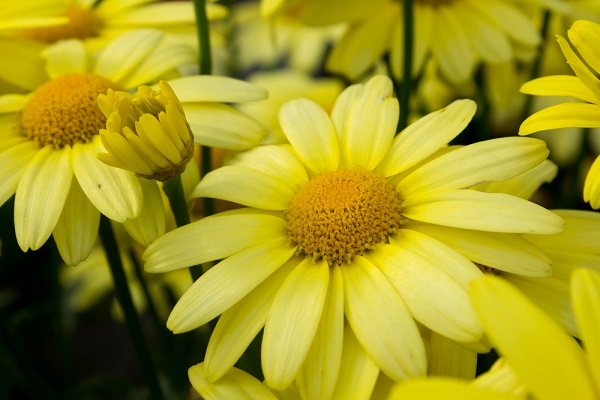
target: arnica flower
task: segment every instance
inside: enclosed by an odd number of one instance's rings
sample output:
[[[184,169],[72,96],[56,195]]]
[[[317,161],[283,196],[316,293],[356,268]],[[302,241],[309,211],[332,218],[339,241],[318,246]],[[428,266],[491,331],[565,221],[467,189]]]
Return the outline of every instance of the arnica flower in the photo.
[[[532,115],[523,122],[519,131],[519,135],[525,135],[544,130],[569,127],[594,128],[600,127],[600,80],[597,76],[600,72],[600,51],[596,46],[600,37],[600,25],[590,21],[580,20],[574,23],[568,32],[569,40],[579,54],[575,52],[569,43],[561,36],[557,34],[558,42],[564,55],[576,76],[562,75],[544,77],[533,80],[524,84],[520,90],[524,93],[545,96],[568,96],[580,101],[567,102],[546,108]],[[600,158],[597,158],[589,170],[584,184],[583,197],[594,209],[600,208]]]
[[[414,41],[413,76],[419,74],[426,60],[431,57],[435,59],[443,76],[454,84],[463,83],[470,78],[479,62],[496,63],[512,61],[519,58],[539,44],[540,37],[533,20],[523,10],[523,3],[538,6],[534,1],[509,1],[493,0],[482,2],[474,0],[414,0]],[[343,22],[348,22],[348,29],[334,47],[327,60],[327,69],[340,73],[352,80],[362,76],[389,52],[390,70],[399,79],[403,73],[403,8],[400,0],[379,0],[370,2],[341,0],[324,2],[308,0],[302,18],[306,23],[319,25]]]
[[[324,391],[317,397],[327,398],[334,386],[342,352],[344,316],[359,342],[381,370],[395,381],[426,373],[426,352],[415,320],[449,338],[467,344],[479,342],[484,334],[467,295],[468,283],[483,274],[473,263],[446,245],[417,230],[415,226],[454,226],[473,233],[464,240],[477,242],[479,232],[555,234],[563,230],[563,219],[539,206],[510,195],[478,192],[467,188],[483,181],[503,180],[533,168],[544,160],[548,152],[542,140],[511,137],[478,143],[451,151],[445,146],[468,124],[476,109],[474,101],[461,100],[412,124],[395,137],[399,108],[389,77],[377,76],[364,85],[353,85],[340,94],[330,115],[308,99],[297,99],[281,107],[280,123],[290,145],[261,146],[233,157],[227,165],[204,176],[193,195],[217,197],[250,207],[214,215],[166,234],[149,246],[143,256],[148,272],[160,272],[223,259],[194,283],[173,309],[166,326],[178,334],[201,326],[222,313],[209,344],[205,360],[208,379],[217,380],[238,358],[263,325],[262,365],[267,385],[280,391],[293,383],[301,368],[310,391]]]
[[[594,400],[600,398],[600,275],[596,272],[580,267],[571,276],[570,291],[574,309],[583,344],[583,348],[551,319],[513,287],[494,276],[488,276],[472,283],[472,299],[491,342],[510,365],[516,375],[531,395],[524,398],[548,399],[585,399]],[[525,397],[504,392],[500,386],[493,389],[472,385],[465,381],[445,379],[418,380],[397,385],[388,400],[413,399],[429,399],[439,397],[447,399],[521,399]]]
[[[83,42],[75,40],[62,41],[44,51],[47,72],[51,79],[29,95],[3,95],[0,101],[0,205],[15,193],[15,230],[18,243],[23,251],[40,249],[52,233],[64,262],[74,265],[87,257],[96,239],[100,213],[117,222],[126,222],[142,213],[144,185],[130,172],[108,166],[97,159],[97,154],[106,152],[98,132],[106,126],[106,118],[97,104],[98,95],[112,90],[130,90],[142,84],[156,81],[179,65],[193,61],[193,54],[187,46],[173,46],[160,31],[141,30],[126,33],[115,40],[90,63]],[[239,101],[264,97],[265,91],[245,82],[235,85],[228,79],[207,80],[202,77],[190,77],[172,81],[172,88],[188,85],[178,94],[193,131],[203,132],[195,138],[238,149],[257,144],[265,133],[264,128],[228,105],[213,103],[217,101]]]
[[[125,92],[109,89],[107,94],[101,94],[98,99],[99,107],[107,118],[106,129],[100,129],[101,140],[108,152],[98,154],[99,159],[109,165],[134,172],[137,176],[160,181],[165,181],[182,173],[188,162],[192,159],[194,151],[194,139],[181,104],[169,84],[162,80],[159,84],[160,90],[156,91],[147,86],[141,86],[134,95]]]

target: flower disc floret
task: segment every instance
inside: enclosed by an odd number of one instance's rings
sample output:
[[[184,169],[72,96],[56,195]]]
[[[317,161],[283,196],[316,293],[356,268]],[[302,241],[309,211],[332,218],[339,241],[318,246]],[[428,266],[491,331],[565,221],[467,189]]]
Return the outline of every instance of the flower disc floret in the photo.
[[[21,125],[23,133],[29,138],[43,145],[53,145],[56,149],[79,142],[87,142],[103,128],[106,122],[106,118],[98,107],[96,100],[98,95],[105,92],[110,88],[117,88],[114,83],[102,77],[88,73],[77,73],[64,75],[49,81],[36,90],[23,110],[21,116]]]
[[[323,173],[310,181],[296,194],[286,213],[289,233],[288,237],[299,246],[299,250],[315,260],[324,259],[330,264],[338,264],[349,263],[354,255],[363,255],[365,250],[373,248],[376,244],[386,243],[389,235],[398,228],[401,222],[401,202],[398,198],[397,193],[389,182],[373,172],[357,169],[347,169]]]

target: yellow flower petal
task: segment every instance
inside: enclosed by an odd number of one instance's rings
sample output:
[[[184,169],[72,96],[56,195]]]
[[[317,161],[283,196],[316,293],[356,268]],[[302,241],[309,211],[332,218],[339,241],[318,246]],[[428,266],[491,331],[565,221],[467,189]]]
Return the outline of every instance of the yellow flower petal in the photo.
[[[17,38],[8,36],[10,37],[0,38],[0,54],[8,54],[12,55],[9,62],[0,63],[0,75],[2,79],[28,90],[35,90],[49,79],[44,68],[44,64],[40,57],[40,53],[45,46],[43,43],[36,43],[29,40],[21,40]]]
[[[55,227],[65,204],[69,191],[73,174],[70,158],[72,148],[66,147],[58,151],[51,146],[46,146],[38,152],[24,170],[16,190],[14,216],[16,237],[21,250],[26,251],[30,248],[35,251],[46,242]]]
[[[472,190],[463,189],[427,193],[411,196],[404,200],[402,214],[407,217],[418,221],[459,228],[496,232],[555,234],[563,231],[564,225],[562,218],[535,204],[516,197],[500,193],[484,193]]]
[[[309,351],[296,379],[300,391],[306,394],[302,397],[309,400],[330,399],[335,388],[339,371],[342,356],[344,324],[344,303],[343,282],[339,266],[332,266],[330,270],[329,287],[327,291],[327,295],[318,328]]]
[[[202,399],[209,400],[237,399],[242,400],[277,400],[277,397],[271,393],[271,391],[254,377],[243,371],[233,367],[228,373],[219,380],[215,382],[211,382],[207,379],[206,372],[206,367],[203,362],[189,368],[188,373],[189,380]]]
[[[580,58],[573,50],[566,40],[561,36],[557,34],[557,40],[562,51],[568,63],[582,83],[590,89],[598,100],[600,100],[600,80],[595,75]]]
[[[299,258],[293,257],[247,295],[240,301],[223,313],[219,319],[211,335],[205,355],[205,373],[208,380],[213,382],[219,379],[228,372],[238,360],[251,342],[264,326],[270,309],[276,294],[284,281],[290,273],[300,262]]]
[[[151,244],[144,253],[145,267],[146,271],[156,273],[170,271],[228,257],[242,250],[272,238],[283,238],[287,237],[286,223],[282,218],[264,213],[254,212],[248,208],[232,212],[221,213],[189,224],[167,233]],[[182,252],[182,248],[186,248],[188,251]]]
[[[446,337],[431,331],[429,351],[429,355],[428,376],[448,376],[466,379],[472,379],[475,377],[477,362],[477,353],[466,349]]]
[[[518,135],[527,135],[535,132],[552,129],[571,127],[586,127],[595,128],[600,127],[600,106],[595,104],[568,102],[546,108],[537,112],[529,117],[520,125]]]
[[[109,218],[118,222],[123,222],[127,219],[135,218],[141,212],[143,197],[141,186],[138,180],[131,172],[115,168],[107,165],[98,160],[96,155],[100,152],[104,152],[100,137],[96,136],[91,143],[76,143],[73,147],[72,157],[73,169],[79,183],[87,196],[100,212]]]
[[[140,183],[142,188],[144,201],[143,202],[142,209],[138,217],[126,220],[123,225],[128,234],[138,243],[147,248],[153,241],[165,234],[165,208],[163,202],[161,193],[156,181],[141,178]]]
[[[266,383],[271,387],[278,390],[283,390],[291,384],[298,372],[308,352],[316,332],[326,299],[329,277],[329,268],[325,260],[316,263],[307,258],[292,271],[282,285],[274,300],[265,325],[261,355],[261,361]]]
[[[571,277],[571,293],[575,315],[585,350],[589,369],[592,380],[596,387],[597,393],[600,393],[600,339],[599,335],[600,331],[600,275],[595,271],[581,268],[574,271]]]
[[[492,343],[511,364],[517,374],[532,391],[535,396],[543,399],[562,398],[595,399],[594,391],[589,374],[586,368],[584,354],[579,345],[548,317],[532,304],[516,289],[497,277],[487,275],[472,283],[472,300]]]
[[[403,300],[382,272],[364,257],[355,256],[351,265],[342,267],[345,295],[345,313],[349,323],[361,344],[382,370],[390,377],[394,379],[403,379],[424,374],[426,370],[426,362],[425,351],[423,343],[415,323]]]
[[[268,94],[266,90],[260,86],[252,83],[224,76],[202,75],[197,75],[173,79],[168,81],[169,84],[177,96],[181,103],[210,102],[231,102],[235,103],[261,100],[267,98]]]
[[[0,205],[4,204],[15,192],[22,175],[27,166],[30,162],[41,149],[32,141],[27,141],[8,148],[0,153]]]
[[[583,101],[597,104],[599,100],[594,95],[592,91],[586,86],[582,82],[578,77],[569,75],[557,75],[538,78],[525,83],[521,86],[520,90],[522,93],[543,96],[565,96],[574,97]]]
[[[345,400],[349,399],[364,400],[369,400],[379,374],[379,369],[375,363],[367,353],[357,339],[349,325],[346,325],[343,335],[343,350],[338,380],[332,400]]]
[[[600,156],[594,162],[590,168],[586,177],[584,186],[583,195],[584,201],[589,202],[592,208],[596,209],[600,208]]]
[[[46,48],[41,54],[46,61],[46,70],[50,78],[54,79],[59,76],[71,73],[84,73],[88,71],[86,50],[82,41],[78,40],[64,40]]]
[[[319,105],[308,99],[296,99],[285,104],[280,108],[279,117],[281,126],[286,136],[306,166],[316,173],[335,170],[338,166],[339,160],[339,146],[334,127],[328,115]]]
[[[471,100],[458,100],[441,110],[429,114],[410,125],[399,134],[393,141],[389,151],[376,170],[387,177],[397,174],[415,165],[429,156],[439,149],[445,146],[465,128],[475,113],[477,104]]]
[[[547,157],[549,152],[544,141],[537,139],[525,142],[516,137],[501,138],[489,140],[472,144],[443,155],[418,168],[402,180],[396,188],[402,198],[424,191],[456,189],[464,188],[488,181],[501,181],[525,172],[541,163]]]
[[[100,214],[84,193],[76,180],[73,180],[65,205],[53,231],[53,236],[60,254],[62,258],[67,265],[77,265],[89,256],[96,241],[100,219]]]
[[[466,381],[454,380],[438,377],[439,378],[421,379],[416,379],[397,385],[389,395],[388,400],[430,400],[440,398],[447,400],[479,400],[483,399],[490,400],[518,400],[522,398],[507,394],[481,388],[471,385]]]
[[[232,306],[280,267],[294,254],[296,248],[289,248],[287,244],[287,238],[279,238],[257,244],[250,248],[235,254],[222,261],[210,269],[193,284],[179,300],[173,309],[167,321],[167,327],[175,333],[182,333],[196,328],[203,325],[219,315]]]
[[[439,7],[437,10],[436,26],[434,28],[436,32],[435,39],[432,44],[432,52],[434,56],[439,62],[439,67],[444,76],[454,84],[459,84],[465,82],[472,74],[475,63],[475,54],[468,40],[468,36],[464,30],[461,18],[453,8],[449,7]]]
[[[202,179],[192,194],[192,197],[211,197],[231,201],[236,203],[268,210],[285,210],[289,205],[295,194],[286,181],[265,174],[254,169],[238,166],[224,166],[209,173]]]
[[[596,73],[600,73],[600,54],[597,48],[597,44],[600,40],[600,26],[596,23],[585,20],[576,20],[568,31],[568,37],[586,63],[596,71]]]
[[[25,106],[29,100],[30,96],[15,94],[5,94],[0,96],[0,113],[13,113],[20,112]]]

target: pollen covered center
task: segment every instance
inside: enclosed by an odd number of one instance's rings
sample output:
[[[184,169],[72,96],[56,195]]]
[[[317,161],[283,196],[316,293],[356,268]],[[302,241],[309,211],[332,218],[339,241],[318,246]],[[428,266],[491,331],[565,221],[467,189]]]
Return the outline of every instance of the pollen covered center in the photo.
[[[389,234],[398,228],[402,220],[401,212],[401,202],[398,198],[397,193],[388,181],[372,172],[358,169],[349,169],[324,173],[311,180],[297,193],[287,211],[288,237],[299,246],[300,251],[316,260],[324,259],[330,264],[341,264],[351,261],[353,256],[360,255],[377,244],[387,242]]]
[[[85,39],[97,36],[100,31],[102,25],[101,21],[94,13],[91,9],[86,9],[74,4],[70,5],[65,14],[69,21],[65,24],[56,26],[43,27],[27,29],[21,31],[21,36],[25,38],[31,39],[47,43],[54,43],[60,40],[71,39]]]
[[[38,88],[32,95],[21,114],[21,124],[22,132],[29,138],[43,145],[53,145],[57,148],[73,144],[78,141],[87,142],[91,136],[98,134],[100,129],[105,127],[106,119],[97,104],[97,98],[99,94],[106,93],[109,88],[118,89],[117,85],[106,79],[96,75],[87,73],[63,75],[46,83]]]

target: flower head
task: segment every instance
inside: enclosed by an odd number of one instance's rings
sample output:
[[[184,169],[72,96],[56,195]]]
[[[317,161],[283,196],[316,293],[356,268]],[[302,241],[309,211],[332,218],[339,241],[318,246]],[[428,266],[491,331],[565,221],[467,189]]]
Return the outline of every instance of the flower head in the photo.
[[[523,122],[519,131],[519,135],[527,135],[536,132],[556,128],[581,127],[596,128],[600,127],[600,80],[597,76],[600,72],[600,53],[596,45],[597,39],[600,35],[600,25],[590,21],[580,20],[574,23],[568,32],[569,39],[579,54],[577,54],[563,36],[557,35],[560,48],[576,76],[561,75],[544,77],[533,80],[524,84],[520,90],[524,93],[545,96],[568,96],[580,100],[556,105],[544,109],[532,115]],[[594,208],[600,208],[600,157],[591,166],[586,178],[582,197]]]
[[[426,373],[425,349],[416,321],[449,338],[468,345],[481,341],[483,333],[467,294],[468,283],[482,274],[478,267],[454,249],[431,237],[423,227],[433,230],[457,227],[466,232],[465,241],[484,250],[488,234],[555,233],[562,231],[562,219],[539,206],[506,194],[480,192],[468,188],[481,182],[503,180],[533,168],[547,157],[545,144],[537,139],[503,138],[462,147],[447,147],[447,143],[462,131],[476,111],[474,101],[460,100],[419,120],[395,137],[399,110],[389,77],[376,76],[363,85],[353,85],[340,94],[330,115],[308,99],[298,99],[285,104],[280,111],[280,124],[290,144],[262,146],[230,157],[229,164],[204,176],[193,195],[217,197],[250,207],[218,214],[168,233],[148,247],[144,255],[148,272],[161,272],[219,259],[224,259],[203,275],[177,303],[166,325],[176,333],[194,329],[222,313],[207,350],[205,365],[208,380],[217,380],[234,363],[263,325],[262,364],[267,384],[280,391],[291,384],[302,366],[307,385],[321,384],[325,392],[332,391],[340,366],[344,333],[345,318],[361,346],[383,372],[395,381]],[[550,273],[549,262],[540,256],[538,276]],[[483,258],[496,258],[498,252],[473,251]],[[526,241],[514,234],[515,244]]]
[[[101,94],[98,98],[99,107],[107,118],[106,129],[100,129],[101,140],[109,153],[99,153],[98,158],[107,164],[119,168],[130,170],[142,177],[163,181],[167,180],[181,173],[193,156],[194,146],[194,138],[179,100],[167,82],[159,82],[160,91],[142,85],[135,94],[111,90],[106,94]]]

